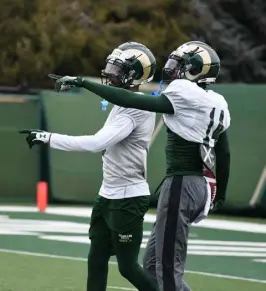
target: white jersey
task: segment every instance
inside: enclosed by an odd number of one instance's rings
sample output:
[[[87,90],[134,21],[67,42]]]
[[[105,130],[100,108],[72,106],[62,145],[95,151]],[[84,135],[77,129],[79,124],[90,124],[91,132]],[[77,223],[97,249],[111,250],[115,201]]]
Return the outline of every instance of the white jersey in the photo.
[[[104,197],[114,199],[150,195],[149,187],[146,180],[147,172],[147,156],[150,142],[155,125],[156,114],[151,112],[144,111],[136,109],[126,108],[114,106],[107,119],[104,127],[119,117],[125,117],[130,118],[133,122],[134,129],[127,137],[116,144],[107,148],[103,156],[103,183],[99,194]]]
[[[226,130],[230,125],[230,116],[227,103],[223,96],[211,90],[205,90],[199,87],[197,84],[185,79],[177,79],[170,83],[169,86],[161,93],[168,98],[172,105],[174,110],[174,114],[164,114],[163,118],[166,125],[170,130],[188,141],[199,143],[214,147],[220,133]]]

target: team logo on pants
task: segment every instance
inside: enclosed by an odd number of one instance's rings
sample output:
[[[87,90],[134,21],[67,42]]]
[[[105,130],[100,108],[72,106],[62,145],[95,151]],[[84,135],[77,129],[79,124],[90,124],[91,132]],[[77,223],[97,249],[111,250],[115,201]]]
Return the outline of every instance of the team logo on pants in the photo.
[[[118,241],[124,243],[132,242],[133,235],[131,234],[122,235],[124,234],[118,234]]]

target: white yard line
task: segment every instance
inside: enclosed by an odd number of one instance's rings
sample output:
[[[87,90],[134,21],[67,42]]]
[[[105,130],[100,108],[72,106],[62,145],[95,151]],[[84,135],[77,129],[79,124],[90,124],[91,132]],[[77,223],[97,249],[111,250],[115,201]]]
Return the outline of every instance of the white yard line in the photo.
[[[216,229],[226,230],[233,231],[239,231],[251,233],[259,233],[266,234],[266,224],[241,221],[236,221],[230,220],[230,221],[223,219],[216,219],[208,218],[197,224],[193,224],[193,227]],[[85,217],[87,218],[91,216],[92,208],[90,207],[67,207],[53,206],[49,206],[46,211],[47,214],[62,215],[70,217]],[[38,209],[33,206],[20,206],[0,205],[0,212],[14,212],[33,213],[37,213]],[[145,223],[154,223],[157,215],[147,213],[144,218]]]
[[[255,259],[252,261],[262,263],[266,263],[266,259]]]
[[[220,278],[230,279],[237,280],[247,281],[251,282],[260,283],[266,284],[266,280],[261,280],[248,278],[235,276],[226,275],[210,273],[205,272],[191,271],[187,270],[189,271],[185,271],[185,273],[188,273],[200,275],[213,277]]]
[[[123,287],[109,286],[106,287],[109,289],[124,290],[131,290],[129,291],[134,290],[134,291],[138,289]]]
[[[48,254],[30,252],[14,250],[4,249],[0,249],[0,252],[7,253],[17,254],[22,255],[27,255],[32,256],[43,257],[59,259],[63,259],[77,261],[87,261],[87,259],[85,258],[81,258],[65,256],[52,255]],[[234,276],[219,274],[211,273],[186,270],[185,273],[193,274],[212,277],[228,279],[246,281],[266,284],[266,280],[261,280],[249,278]],[[120,288],[120,290],[134,290],[136,289],[132,289],[128,288],[126,289],[123,287],[108,287],[111,288],[116,288],[116,289]],[[114,265],[118,264],[117,263],[117,262],[109,262],[109,264]]]
[[[61,256],[48,254],[32,252],[23,251],[15,250],[4,249],[0,249],[0,252],[5,253],[9,253],[21,255],[26,255],[30,256],[43,257],[59,259],[62,259],[76,261],[82,261],[86,262],[88,260],[85,258],[72,257],[66,256]]]

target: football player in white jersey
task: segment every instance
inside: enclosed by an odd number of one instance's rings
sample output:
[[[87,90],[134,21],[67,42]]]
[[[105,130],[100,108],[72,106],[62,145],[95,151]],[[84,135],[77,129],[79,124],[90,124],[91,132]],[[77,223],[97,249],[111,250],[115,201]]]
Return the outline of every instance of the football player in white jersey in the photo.
[[[85,88],[112,103],[122,106],[162,113],[167,132],[166,155],[166,162],[167,166],[165,178],[161,188],[157,211],[156,223],[149,241],[144,258],[144,267],[158,283],[161,291],[189,291],[190,289],[183,279],[187,252],[187,244],[190,225],[206,217],[212,205],[213,209],[219,208],[225,199],[230,167],[230,154],[227,136],[227,130],[230,125],[230,116],[227,103],[223,96],[213,91],[208,89],[208,85],[215,82],[220,70],[220,60],[216,52],[204,42],[192,41],[184,44],[171,53],[163,69],[163,81],[170,85],[158,96],[138,95],[125,90],[101,85],[85,80],[80,77],[72,77],[66,76],[56,81],[55,87],[56,91],[61,91],[67,86],[76,86]]]
[[[148,209],[150,192],[146,179],[146,165],[149,146],[155,124],[155,113],[134,109],[114,106],[111,111],[102,129],[94,135],[80,136],[71,136],[35,130],[22,130],[21,134],[27,134],[27,141],[31,147],[36,144],[48,143],[51,148],[67,151],[78,151],[103,152],[103,181],[93,209],[90,225],[89,236],[91,240],[91,245],[88,257],[88,268],[87,291],[105,291],[107,287],[108,263],[111,255],[116,254],[120,273],[140,291],[157,291],[157,284],[143,270],[138,263],[138,256],[143,234],[143,221],[144,215]],[[151,51],[144,45],[134,42],[128,42],[119,46],[106,58],[106,66],[102,73],[102,79],[104,84],[127,89],[136,94],[139,86],[152,80],[156,69],[156,60]]]

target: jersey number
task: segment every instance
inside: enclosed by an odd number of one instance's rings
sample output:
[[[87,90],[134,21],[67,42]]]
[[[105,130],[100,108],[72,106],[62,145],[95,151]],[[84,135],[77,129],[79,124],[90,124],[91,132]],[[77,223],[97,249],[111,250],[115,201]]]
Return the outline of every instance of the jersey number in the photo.
[[[214,119],[216,111],[216,110],[217,109],[213,108],[210,114],[210,122],[207,128],[206,132],[206,136],[203,141],[204,145],[209,146],[210,146],[210,139],[212,139],[216,142],[218,140],[219,136],[224,129],[223,120],[224,122],[224,112],[225,111],[221,110],[219,118],[219,123],[215,129],[213,129],[214,123]],[[211,131],[212,133],[210,137],[210,135]]]

